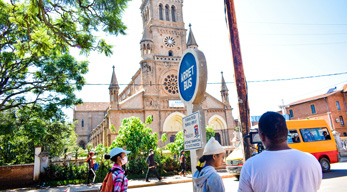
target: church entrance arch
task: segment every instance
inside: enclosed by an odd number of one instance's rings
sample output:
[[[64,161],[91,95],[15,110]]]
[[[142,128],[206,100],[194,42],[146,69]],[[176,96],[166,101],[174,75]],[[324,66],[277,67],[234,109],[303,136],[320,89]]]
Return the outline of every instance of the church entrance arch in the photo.
[[[167,138],[172,138],[172,137],[176,135],[176,133],[182,130],[183,130],[182,123],[182,118],[186,116],[182,113],[176,112],[172,113],[165,119],[163,126],[163,133],[165,133],[167,134]],[[170,141],[171,143],[172,139],[170,139],[169,143]]]
[[[81,140],[78,145],[83,149],[85,149],[86,142],[83,140]]]
[[[225,121],[221,116],[217,115],[213,115],[209,120],[208,123],[209,127],[212,127],[215,133],[215,139],[220,142],[220,144],[224,145],[224,141],[222,141],[222,138],[226,138],[227,136],[225,130],[227,129],[227,125]]]

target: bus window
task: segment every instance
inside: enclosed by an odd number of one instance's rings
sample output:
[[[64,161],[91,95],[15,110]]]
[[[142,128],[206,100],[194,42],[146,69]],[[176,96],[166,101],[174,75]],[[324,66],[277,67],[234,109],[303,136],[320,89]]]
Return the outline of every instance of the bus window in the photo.
[[[323,127],[325,128],[316,128],[304,129],[300,129],[301,134],[304,142],[321,141],[326,140],[330,140],[331,138],[327,129],[327,128]]]
[[[299,135],[297,131],[298,130],[289,130],[288,133],[287,139],[288,143],[300,143],[300,140]]]

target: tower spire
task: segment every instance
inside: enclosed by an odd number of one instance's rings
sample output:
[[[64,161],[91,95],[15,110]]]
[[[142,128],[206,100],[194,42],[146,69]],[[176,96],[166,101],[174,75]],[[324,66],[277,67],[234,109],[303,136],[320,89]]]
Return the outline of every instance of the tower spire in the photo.
[[[111,81],[109,88],[110,102],[111,109],[112,108],[117,108],[119,107],[119,103],[118,99],[119,87],[120,89],[116,76],[115,72],[115,68],[113,65],[113,71]]]
[[[111,81],[109,88],[109,89],[114,88],[114,87],[119,88],[119,85],[116,77],[115,70],[115,66],[111,67],[113,68],[113,71]]]
[[[189,33],[188,37],[187,46],[189,48],[197,49],[198,45],[197,44],[191,28],[191,26],[193,25],[189,24]]]
[[[230,106],[228,95],[228,89],[226,83],[224,79],[223,72],[221,72],[221,92],[222,102],[227,105],[228,109]]]
[[[140,42],[141,43],[144,41],[149,41],[153,42],[150,36],[150,33],[148,28],[146,24],[144,28],[143,36]]]
[[[221,91],[228,91],[228,89],[226,83],[224,79],[223,72],[221,72],[222,79],[221,82],[222,80],[221,85]]]
[[[142,57],[144,59],[152,58],[153,41],[151,37],[150,36],[150,32],[146,24],[144,27],[143,36],[140,42],[141,47]]]

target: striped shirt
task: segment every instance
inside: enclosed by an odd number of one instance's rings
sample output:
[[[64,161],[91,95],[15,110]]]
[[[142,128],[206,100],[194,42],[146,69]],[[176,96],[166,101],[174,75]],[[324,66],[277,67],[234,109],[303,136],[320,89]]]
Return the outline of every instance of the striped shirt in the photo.
[[[124,174],[125,172],[119,165],[115,164],[114,165],[112,168],[112,170],[116,169],[113,173],[113,180],[114,192],[126,192],[128,187],[128,180]]]

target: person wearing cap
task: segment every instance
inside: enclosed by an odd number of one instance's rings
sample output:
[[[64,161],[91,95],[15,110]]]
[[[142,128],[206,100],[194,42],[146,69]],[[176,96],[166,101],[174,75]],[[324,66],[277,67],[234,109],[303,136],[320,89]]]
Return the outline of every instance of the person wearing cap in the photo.
[[[158,179],[160,181],[164,178],[160,177],[156,169],[156,165],[160,165],[154,160],[154,151],[155,150],[151,149],[150,149],[149,153],[150,151],[148,158],[147,156],[148,161],[147,159],[148,164],[148,168],[146,176],[146,182],[150,182],[148,178],[151,173],[155,174],[155,175]]]
[[[180,173],[178,174],[181,176],[186,177],[185,173],[186,165],[186,159],[184,155],[185,151],[183,149],[181,152],[180,159],[181,167],[182,169]]]
[[[126,164],[127,162],[127,158],[126,154],[130,153],[130,151],[125,151],[124,149],[116,147],[111,150],[109,154],[110,158],[110,160],[114,162],[114,164],[110,171],[112,172],[113,176],[114,192],[126,192],[128,187],[128,180],[125,175],[125,172],[121,166]]]
[[[193,175],[194,191],[211,192],[225,192],[223,181],[220,175],[216,171],[215,169],[221,166],[224,157],[225,151],[218,141],[212,136],[205,146],[203,153],[203,156],[199,159],[197,167],[197,171]]]
[[[89,158],[85,161],[88,163],[88,175],[87,184],[91,183],[89,182],[92,176],[93,176],[92,184],[94,184],[95,178],[96,176],[94,168],[93,157],[95,153],[92,150],[89,154]]]

